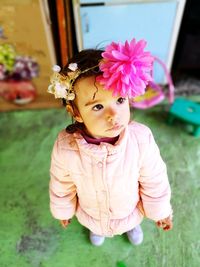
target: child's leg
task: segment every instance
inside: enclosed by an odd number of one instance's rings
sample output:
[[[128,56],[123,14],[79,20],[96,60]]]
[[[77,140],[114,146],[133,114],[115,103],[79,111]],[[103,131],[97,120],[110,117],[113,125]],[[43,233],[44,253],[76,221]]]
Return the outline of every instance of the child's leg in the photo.
[[[92,244],[96,246],[100,246],[104,243],[105,237],[103,236],[97,235],[93,233],[90,231],[90,240]]]
[[[142,243],[143,241],[143,233],[142,229],[140,225],[137,226],[131,230],[127,232],[127,236],[131,244],[136,245],[138,245]]]

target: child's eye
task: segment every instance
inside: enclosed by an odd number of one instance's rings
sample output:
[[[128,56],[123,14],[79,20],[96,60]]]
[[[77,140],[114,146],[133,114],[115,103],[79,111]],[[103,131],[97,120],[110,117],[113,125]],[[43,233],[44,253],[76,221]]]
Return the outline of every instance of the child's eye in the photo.
[[[100,104],[98,104],[96,105],[92,108],[95,112],[96,111],[101,110],[103,107],[104,106]]]
[[[117,103],[121,104],[125,102],[126,100],[126,98],[121,97],[117,99]]]

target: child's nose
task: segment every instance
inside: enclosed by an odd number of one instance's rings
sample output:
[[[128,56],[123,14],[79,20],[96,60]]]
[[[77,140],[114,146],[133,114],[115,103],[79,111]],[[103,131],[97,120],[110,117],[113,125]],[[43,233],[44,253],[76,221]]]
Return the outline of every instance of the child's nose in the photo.
[[[116,120],[117,116],[117,111],[115,109],[111,108],[110,108],[108,112],[107,117],[108,122],[112,122]]]

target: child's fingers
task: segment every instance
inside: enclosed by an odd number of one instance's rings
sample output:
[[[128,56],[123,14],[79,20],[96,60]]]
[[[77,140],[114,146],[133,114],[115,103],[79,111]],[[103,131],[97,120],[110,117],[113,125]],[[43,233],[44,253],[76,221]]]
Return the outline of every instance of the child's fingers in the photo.
[[[157,221],[156,224],[159,228],[163,228],[167,226],[166,225],[163,221]]]
[[[173,222],[170,220],[168,220],[165,227],[163,227],[163,230],[166,231],[171,230],[173,227]]]
[[[173,226],[173,224],[171,220],[172,219],[166,218],[168,219],[164,219],[156,222],[156,225],[160,228],[161,228],[165,231],[171,230]]]
[[[60,220],[61,225],[65,228],[67,227],[70,222],[70,220]]]
[[[161,227],[161,222],[159,221],[157,221],[156,224],[158,227]]]
[[[163,228],[164,231],[168,231],[171,230],[171,226],[169,225],[167,225],[164,227]]]

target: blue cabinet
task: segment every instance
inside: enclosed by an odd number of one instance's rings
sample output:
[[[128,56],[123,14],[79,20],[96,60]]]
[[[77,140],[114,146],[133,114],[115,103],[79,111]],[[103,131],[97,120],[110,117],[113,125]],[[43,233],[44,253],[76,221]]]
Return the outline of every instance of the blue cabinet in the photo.
[[[111,0],[101,2],[93,0],[94,1],[74,1],[74,7],[78,5],[78,8],[74,8],[76,21],[76,25],[78,45],[79,49],[92,48],[103,48],[112,41],[122,42],[136,38],[136,40],[145,39],[148,44],[147,49],[166,63],[168,69],[170,69],[175,45],[185,2],[184,0],[148,1],[123,1]],[[164,74],[160,66],[155,65],[154,74],[156,82],[164,83]]]

